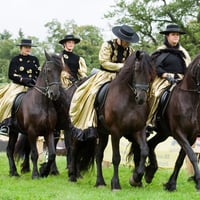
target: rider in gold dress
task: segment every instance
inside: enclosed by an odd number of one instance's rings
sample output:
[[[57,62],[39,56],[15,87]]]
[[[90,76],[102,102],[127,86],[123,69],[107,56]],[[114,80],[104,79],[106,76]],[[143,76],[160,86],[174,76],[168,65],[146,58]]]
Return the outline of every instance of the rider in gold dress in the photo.
[[[135,43],[139,41],[139,37],[131,27],[126,25],[116,26],[112,28],[112,32],[118,37],[112,40],[107,41],[102,44],[99,54],[100,70],[94,74],[80,86],[77,89],[72,99],[70,109],[70,113],[71,121],[73,125],[72,134],[80,140],[86,140],[89,138],[93,138],[97,136],[97,129],[96,131],[97,123],[97,119],[96,112],[94,106],[96,95],[99,89],[105,82],[113,80],[116,76],[116,73],[123,67],[124,63],[128,56],[134,52],[134,49],[130,45],[131,43]]]
[[[20,54],[11,59],[9,66],[9,69],[8,74],[9,78],[12,82],[8,84],[1,88],[0,89],[0,122],[4,122],[0,124],[1,128],[0,129],[0,134],[8,135],[8,128],[10,125],[11,108],[16,95],[23,91],[27,91],[28,88],[34,86],[36,82],[36,80],[39,75],[40,70],[39,69],[39,62],[38,58],[32,55],[30,55],[32,46],[33,47],[35,47],[30,39],[22,39],[20,44],[16,45],[20,47]],[[9,120],[4,120],[7,119]]]

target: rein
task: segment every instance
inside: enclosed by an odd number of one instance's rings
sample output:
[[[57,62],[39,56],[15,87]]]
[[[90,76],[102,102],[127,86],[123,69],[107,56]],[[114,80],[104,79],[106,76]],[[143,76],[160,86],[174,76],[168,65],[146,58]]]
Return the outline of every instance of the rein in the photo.
[[[45,73],[45,78],[44,82],[45,80],[45,85],[46,85],[45,87],[34,85],[34,86],[33,88],[37,90],[37,91],[45,96],[49,97],[48,94],[49,88],[53,85],[59,85],[61,84],[60,80],[59,82],[51,82],[50,84],[47,78],[47,70],[46,68],[48,67],[46,67],[48,63],[54,63],[54,61],[46,61],[45,66],[44,75]]]

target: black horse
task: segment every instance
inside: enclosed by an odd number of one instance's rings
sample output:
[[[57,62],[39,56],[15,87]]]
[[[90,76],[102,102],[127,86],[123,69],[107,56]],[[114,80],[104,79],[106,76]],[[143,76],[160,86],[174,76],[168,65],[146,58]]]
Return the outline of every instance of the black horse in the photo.
[[[165,113],[161,115],[157,123],[157,131],[155,135],[148,141],[149,151],[149,164],[146,168],[145,178],[148,183],[151,182],[158,167],[155,151],[156,145],[165,140],[170,136],[172,136],[178,142],[181,147],[173,172],[168,181],[164,186],[165,190],[172,191],[176,190],[176,183],[179,171],[183,163],[186,153],[189,158],[193,166],[194,170],[194,179],[196,186],[197,190],[200,190],[200,171],[199,171],[197,158],[191,146],[195,141],[197,136],[200,132],[200,55],[197,55],[194,59],[189,66],[185,75],[182,81],[177,84],[171,94],[171,97],[167,105]]]
[[[76,181],[82,171],[90,169],[93,165],[93,163],[96,155],[97,167],[97,177],[96,186],[106,185],[103,178],[101,164],[103,157],[103,153],[108,141],[108,134],[112,134],[113,154],[114,174],[112,180],[112,189],[119,189],[121,188],[118,175],[118,166],[120,161],[119,146],[119,141],[122,136],[124,136],[136,145],[141,151],[139,156],[143,157],[139,160],[135,158],[136,168],[130,182],[133,185],[141,185],[141,179],[144,173],[146,156],[148,155],[148,147],[146,141],[145,124],[148,112],[146,101],[146,91],[148,90],[149,84],[153,79],[155,75],[155,69],[152,65],[150,56],[146,53],[142,51],[137,51],[128,58],[124,66],[114,80],[110,83],[107,96],[104,105],[97,108],[98,117],[103,115],[104,121],[99,120],[98,125],[98,132],[99,134],[98,139],[90,139],[86,141],[80,141],[74,137],[72,140],[71,151],[72,159],[70,163],[69,176],[70,181]],[[76,89],[84,80],[83,81],[72,85],[66,92],[68,99],[71,99]],[[103,129],[104,133],[101,133]]]
[[[32,178],[36,178],[40,177],[48,176],[50,169],[51,164],[55,161],[54,130],[56,126],[57,120],[57,116],[55,107],[53,102],[57,100],[60,96],[62,90],[60,80],[60,75],[63,68],[60,57],[55,55],[49,56],[45,51],[46,61],[43,66],[35,86],[27,91],[23,96],[20,104],[16,110],[15,105],[12,108],[12,125],[10,129],[9,139],[7,149],[7,154],[9,162],[10,170],[10,176],[19,176],[16,167],[14,160],[14,154],[15,146],[18,136],[19,132],[26,135],[28,139],[30,147],[31,153],[31,157],[33,165]],[[38,136],[44,136],[48,149],[48,162],[41,167],[39,172],[37,167],[38,153],[36,143]],[[20,98],[21,94],[19,94],[16,99]],[[23,170],[26,171],[26,169]]]
[[[112,160],[114,171],[111,183],[112,190],[116,190],[121,189],[118,173],[118,168],[121,161],[119,144],[121,137],[124,137],[130,141],[136,149],[140,149],[137,153],[132,151],[129,154],[133,155],[135,153],[134,161],[135,163],[135,169],[130,179],[130,184],[133,186],[142,186],[141,180],[143,176],[145,167],[145,161],[148,154],[148,146],[146,140],[145,125],[148,113],[147,102],[147,92],[150,82],[155,78],[155,69],[151,60],[151,58],[145,51],[137,51],[128,57],[123,67],[114,80],[110,83],[104,105],[98,109],[98,119],[99,117],[98,126],[99,138],[97,148],[96,160],[97,166],[97,172],[96,187],[106,185],[103,177],[102,166],[103,154],[108,141],[109,134],[111,135],[112,151]]]

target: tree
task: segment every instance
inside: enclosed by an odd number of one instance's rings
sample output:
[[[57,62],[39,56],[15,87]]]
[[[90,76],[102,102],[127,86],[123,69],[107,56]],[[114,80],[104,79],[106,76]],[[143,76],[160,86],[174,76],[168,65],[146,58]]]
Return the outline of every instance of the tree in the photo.
[[[196,33],[200,33],[200,4],[199,0],[139,0],[141,1],[135,0],[131,1],[127,0],[119,0],[113,8],[109,12],[105,14],[105,18],[115,18],[117,23],[121,24],[125,23],[130,25],[139,33],[140,37],[140,47],[146,50],[153,51],[157,46],[161,44],[163,40],[163,36],[159,35],[159,31],[164,30],[167,24],[174,23],[179,24],[180,28],[186,31],[187,35],[182,36],[183,38],[181,42],[185,48],[189,51],[191,56],[196,55],[199,51],[197,47],[199,47],[200,35]]]

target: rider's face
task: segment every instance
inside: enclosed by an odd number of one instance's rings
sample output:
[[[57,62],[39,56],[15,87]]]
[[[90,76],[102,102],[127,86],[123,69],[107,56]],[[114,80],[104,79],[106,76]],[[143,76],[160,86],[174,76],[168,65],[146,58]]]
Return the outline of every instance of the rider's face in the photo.
[[[176,32],[172,33],[170,33],[166,36],[169,44],[173,46],[176,46],[180,39],[180,33]]]

